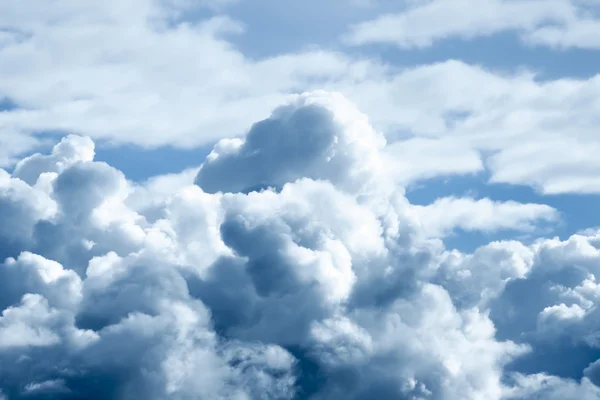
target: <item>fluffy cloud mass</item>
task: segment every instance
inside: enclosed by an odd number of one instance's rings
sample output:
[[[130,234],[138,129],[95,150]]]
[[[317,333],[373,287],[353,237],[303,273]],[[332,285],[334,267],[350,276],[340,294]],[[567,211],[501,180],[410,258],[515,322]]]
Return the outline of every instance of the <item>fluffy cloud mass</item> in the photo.
[[[483,199],[443,199],[425,208],[409,204],[386,162],[386,140],[371,127],[367,118],[341,95],[319,92],[297,95],[250,128],[246,136],[218,142],[198,169],[133,185],[114,167],[94,160],[94,142],[81,136],[67,136],[47,155],[36,154],[22,159],[11,173],[0,169],[0,394],[8,399],[419,399],[600,399],[599,288],[600,232],[574,236],[565,241],[544,239],[528,245],[510,241],[489,243],[470,254],[446,248],[439,237],[455,229],[484,230],[491,226],[532,230],[538,220],[553,221],[559,217],[554,209],[540,204],[501,203]]]

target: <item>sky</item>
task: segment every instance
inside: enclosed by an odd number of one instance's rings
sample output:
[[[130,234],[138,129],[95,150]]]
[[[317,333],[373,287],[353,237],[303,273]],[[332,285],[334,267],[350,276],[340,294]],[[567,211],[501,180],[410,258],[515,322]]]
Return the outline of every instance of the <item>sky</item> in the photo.
[[[59,0],[0,0],[0,399],[388,399],[417,400],[600,399],[600,160],[600,0],[342,0],[290,2],[271,0],[107,0],[102,2]]]

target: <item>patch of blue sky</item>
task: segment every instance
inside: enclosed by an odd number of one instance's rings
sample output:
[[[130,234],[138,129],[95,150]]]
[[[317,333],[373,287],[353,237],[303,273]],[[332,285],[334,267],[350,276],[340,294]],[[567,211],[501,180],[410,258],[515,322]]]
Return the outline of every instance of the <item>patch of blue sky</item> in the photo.
[[[318,45],[324,48],[333,49],[341,46],[340,37],[346,30],[349,24],[355,23],[375,16],[382,12],[382,8],[374,9],[358,5],[350,5],[347,0],[335,0],[325,3],[321,1],[309,0],[305,2],[283,2],[275,0],[259,0],[255,2],[238,2],[228,10],[228,15],[237,20],[241,20],[246,29],[244,34],[231,38],[232,43],[239,47],[249,58],[260,58],[273,56],[281,53],[298,51],[310,45]]]
[[[17,109],[18,107],[17,103],[16,103],[11,99],[7,97],[1,97],[0,95],[0,112],[5,111],[11,111]]]
[[[112,146],[96,141],[96,155],[95,160],[105,162],[123,172],[128,179],[137,182],[144,181],[151,177],[159,175],[177,173],[189,168],[199,166],[210,152],[212,146],[188,149],[181,149],[170,147],[162,147],[151,149],[147,149],[131,145],[119,146]]]

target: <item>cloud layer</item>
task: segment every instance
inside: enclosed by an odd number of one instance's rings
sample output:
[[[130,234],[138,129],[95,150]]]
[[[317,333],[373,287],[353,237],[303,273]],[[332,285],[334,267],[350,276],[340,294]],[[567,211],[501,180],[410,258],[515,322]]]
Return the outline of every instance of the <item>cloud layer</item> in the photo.
[[[578,47],[596,49],[600,48],[600,41],[596,38],[600,30],[600,21],[593,12],[597,10],[595,0],[552,0],[548,1],[530,0],[484,0],[474,3],[463,0],[428,0],[411,2],[403,10],[382,15],[372,20],[359,23],[351,28],[347,41],[354,46],[380,42],[393,44],[403,48],[428,47],[441,40],[456,37],[467,39],[491,35],[502,32],[516,32],[522,36],[522,40],[531,45],[542,45],[560,48]]]
[[[74,135],[64,138],[49,155],[33,155],[20,161],[12,174],[0,170],[0,307],[0,388],[7,399],[294,399],[530,399],[599,398],[597,316],[600,234],[576,235],[565,241],[544,239],[527,246],[518,242],[493,242],[469,254],[445,248],[438,236],[455,228],[481,230],[495,224],[500,228],[532,229],[537,219],[555,220],[557,212],[544,205],[503,204],[485,199],[445,199],[421,209],[409,204],[385,160],[386,143],[354,105],[340,95],[318,92],[297,95],[252,126],[245,138],[220,140],[199,169],[153,180],[145,185],[132,184],[115,168],[95,160],[92,140]],[[487,224],[458,210],[466,205]]]
[[[102,144],[131,144],[147,148],[168,145],[186,149],[213,144],[221,138],[242,134],[253,122],[266,118],[272,109],[297,92],[320,89],[340,92],[369,115],[371,124],[399,146],[390,146],[386,151],[405,160],[398,165],[397,179],[404,185],[439,176],[488,173],[491,182],[528,185],[543,193],[600,193],[597,128],[599,111],[598,88],[600,80],[594,70],[587,76],[564,77],[565,70],[545,76],[525,65],[511,65],[502,72],[486,61],[456,61],[434,52],[426,57],[430,64],[408,65],[396,61],[413,58],[416,53],[407,52],[394,60],[371,56],[371,43],[393,43],[405,49],[434,44],[443,39],[472,38],[515,31],[526,44],[544,43],[557,47],[598,48],[598,2],[593,0],[482,0],[467,6],[465,0],[441,0],[362,4],[348,0],[289,7],[265,0],[258,6],[245,5],[247,12],[260,19],[246,22],[227,15],[229,1],[111,0],[92,5],[60,0],[50,5],[31,0],[14,1],[0,0],[0,108],[0,165],[11,167],[26,153],[34,150],[46,132],[73,132],[88,136]],[[266,32],[270,40],[281,44],[285,51],[256,56],[242,33],[266,19],[275,20],[287,21],[302,16],[307,19],[292,24],[300,31]],[[324,39],[315,34],[315,43],[302,41],[317,31],[327,30],[339,16],[344,22]],[[426,147],[429,158],[410,158]],[[357,22],[344,37],[345,22]],[[350,36],[356,46],[345,46],[342,38]],[[269,18],[261,14],[269,7]],[[298,46],[287,45],[296,38]]]

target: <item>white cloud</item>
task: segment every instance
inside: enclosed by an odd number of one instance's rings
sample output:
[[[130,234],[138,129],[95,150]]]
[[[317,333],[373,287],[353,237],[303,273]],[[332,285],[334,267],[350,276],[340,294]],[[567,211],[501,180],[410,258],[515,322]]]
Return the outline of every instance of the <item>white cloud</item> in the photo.
[[[398,184],[406,185],[430,178],[444,176],[475,174],[484,170],[482,158],[479,152],[458,140],[440,138],[436,139],[418,137],[410,139],[397,141],[386,147],[385,152],[387,157],[386,162],[392,166],[395,180]]]
[[[0,319],[0,346],[5,349],[33,346],[49,347],[60,342],[58,335],[53,332],[52,328],[45,327],[46,325],[59,323],[60,313],[56,310],[49,309],[47,303],[44,298],[38,295],[24,295],[22,305],[15,307],[10,307],[4,310]]]
[[[408,149],[400,150],[392,147],[388,150],[398,169],[408,172],[410,178],[399,178],[404,184],[416,179],[434,176],[478,172],[477,152],[489,157],[484,163],[490,174],[491,182],[530,185],[546,193],[598,193],[596,160],[592,155],[598,144],[597,130],[599,103],[596,89],[600,81],[597,75],[588,79],[565,79],[540,81],[531,73],[498,74],[484,68],[453,61],[441,63],[406,69],[385,83],[355,88],[351,94],[360,100],[356,103],[370,116],[376,116],[375,121],[387,126],[387,132],[409,132],[419,138],[407,141]],[[439,167],[440,163],[453,165],[442,172]],[[433,163],[433,154],[440,154]],[[398,148],[403,149],[400,141]]]
[[[492,174],[490,181],[494,183],[526,184],[536,188],[546,194],[575,193],[598,193],[600,189],[600,180],[598,176],[600,165],[596,155],[600,149],[600,143],[590,142],[583,143],[578,139],[553,137],[535,142],[526,142],[514,147],[502,150],[490,157],[487,162]]]
[[[386,184],[393,173],[383,161],[385,148],[364,116],[340,96],[320,92],[296,97],[254,127],[245,139],[221,141],[198,171],[197,186],[189,182],[196,170],[133,187],[116,168],[88,159],[90,146],[71,146],[74,164],[59,166],[64,160],[57,149],[49,157],[33,156],[21,164],[42,165],[29,179],[33,186],[5,172],[4,184],[17,186],[21,197],[5,196],[0,219],[8,211],[15,225],[28,227],[15,240],[8,230],[0,235],[0,253],[9,259],[1,264],[0,387],[7,398],[23,398],[28,390],[68,390],[79,397],[128,399],[251,398],[384,398],[497,399],[569,393],[593,398],[597,388],[587,378],[578,382],[567,379],[578,373],[594,374],[590,363],[573,358],[572,370],[541,371],[518,367],[520,362],[544,362],[544,343],[552,343],[566,360],[575,341],[589,350],[599,347],[593,333],[598,330],[596,277],[599,237],[575,235],[567,241],[541,240],[529,246],[516,242],[491,243],[470,254],[445,250],[439,238],[428,239],[421,216],[415,214],[400,188]],[[506,217],[497,226],[532,223],[532,214],[552,216],[554,211],[541,205],[497,204],[490,207]],[[321,137],[326,146],[306,146],[302,165],[286,141],[299,141],[298,126]],[[459,212],[453,222],[475,230],[483,225]],[[55,206],[55,212],[45,214],[30,206],[40,199]],[[281,187],[244,193],[243,189],[272,181]],[[261,174],[240,174],[238,166],[262,168]],[[489,217],[488,203],[466,201],[471,208],[481,207]],[[558,342],[557,331],[565,332],[573,341]],[[576,310],[576,318],[564,318],[564,309]],[[90,143],[72,136],[63,143]],[[387,190],[361,190],[372,183]],[[157,198],[147,202],[139,200],[140,193]],[[251,158],[255,151],[269,156],[262,159]],[[433,225],[441,223],[427,216]]]
[[[53,393],[58,392],[69,392],[69,390],[64,386],[65,384],[63,380],[47,380],[47,381],[31,383],[26,386],[24,392],[28,394],[35,393],[41,393],[39,392],[45,393],[49,392]]]
[[[33,186],[35,184],[42,173],[54,173],[61,172],[66,168],[78,162],[93,161],[95,154],[95,147],[93,142],[90,138],[71,135],[62,139],[59,143],[54,146],[50,155],[35,154],[24,158],[17,163],[13,172],[13,176],[20,179]]]
[[[293,103],[277,108],[268,119],[254,124],[244,139],[226,139],[219,142],[199,170],[196,183],[207,192],[239,192],[263,186],[279,187],[303,177],[328,180],[338,188],[351,193],[366,194],[378,187],[386,172],[378,152],[385,146],[385,139],[371,128],[366,116],[358,112],[354,105],[338,94],[331,95],[322,91],[298,96]]]
[[[456,306],[461,309],[467,309],[473,307],[477,307],[488,310],[490,301],[494,300],[502,293],[506,284],[512,280],[525,277],[531,269],[536,255],[532,249],[517,241],[503,241],[501,242],[493,242],[478,248],[471,254],[464,254],[456,250],[445,253],[437,267],[434,281],[442,285],[451,295]]]
[[[569,398],[587,400],[597,399],[600,395],[600,389],[591,383],[589,379],[585,378],[581,379],[581,384],[573,380],[563,379],[542,374],[537,374],[528,376],[518,376],[516,380],[520,387],[511,390],[506,393],[506,399],[515,399],[532,400],[542,398],[550,400],[560,400]]]
[[[16,156],[38,144],[39,137],[31,134],[47,131],[74,132],[114,142],[150,146],[171,145],[188,148],[243,134],[253,121],[267,117],[270,110],[290,94],[316,88],[338,91],[354,102],[368,115],[372,125],[392,142],[405,135],[417,136],[387,150],[397,163],[399,183],[405,184],[442,175],[475,173],[482,169],[481,152],[499,154],[488,165],[493,181],[532,185],[547,193],[598,192],[596,161],[587,152],[567,166],[555,159],[552,148],[533,149],[538,143],[559,143],[564,155],[577,150],[581,142],[591,149],[597,146],[598,78],[541,81],[530,72],[500,73],[457,61],[402,68],[316,47],[295,53],[285,53],[266,58],[251,58],[228,39],[244,30],[240,23],[220,14],[207,20],[199,10],[189,10],[187,4],[151,0],[138,0],[124,2],[104,2],[92,5],[61,1],[51,6],[30,2],[0,1],[0,22],[8,39],[0,41],[0,97],[8,97],[20,107],[0,113],[0,165],[12,164]],[[460,7],[460,18],[447,18],[447,9],[461,4],[451,0],[415,3],[405,13],[443,18],[443,23],[418,23],[410,32],[419,43],[434,29],[446,29],[444,23],[457,24],[450,33],[462,34],[463,22],[474,29],[500,29],[517,24],[537,26],[535,22],[550,18],[583,28],[576,7],[565,1],[483,1],[466,8],[479,14],[470,16]],[[533,154],[548,169],[533,177],[525,163]],[[182,20],[177,10],[198,16]]]
[[[5,77],[0,85],[0,96],[7,96],[21,108],[0,114],[0,125],[5,132],[22,135],[46,130],[76,132],[121,143],[134,143],[144,147],[170,144],[186,147],[209,143],[222,137],[240,134],[258,116],[265,115],[289,93],[312,82],[332,79],[336,81],[360,79],[369,62],[352,62],[342,55],[315,50],[258,60],[249,60],[222,37],[240,32],[240,24],[224,16],[201,20],[178,22],[178,4],[152,0],[135,0],[124,2],[103,2],[91,6],[64,1],[49,5],[41,5],[34,1],[15,4],[9,1],[0,2],[0,24],[12,40],[3,42],[0,52],[0,72]],[[23,150],[35,141],[19,141],[8,156]]]
[[[547,26],[541,27],[525,35],[524,39],[526,43],[537,45],[540,44],[562,49],[575,47],[585,49],[596,50],[600,49],[600,40],[597,39],[600,34],[600,20],[592,17],[584,17],[567,22],[567,24],[555,26]]]
[[[439,40],[456,37],[466,39],[482,36],[487,36],[506,31],[514,31],[521,34],[527,43],[563,47],[599,48],[600,42],[597,38],[600,25],[600,21],[591,16],[588,7],[595,7],[593,3],[587,5],[577,0],[552,0],[548,1],[532,0],[484,0],[473,3],[465,0],[432,0],[414,2],[398,12],[382,15],[375,19],[357,24],[352,27],[346,38],[351,45],[361,45],[380,42],[393,44],[402,48],[429,47]]]
[[[417,213],[419,221],[421,222],[423,231],[431,237],[443,237],[452,233],[457,229],[468,231],[480,231],[489,233],[501,230],[534,231],[537,223],[546,222],[557,222],[559,215],[557,210],[544,204],[524,204],[513,201],[500,202],[491,200],[487,198],[482,199],[446,197],[437,199],[434,203],[424,206],[413,206],[413,211]]]
[[[164,203],[172,194],[177,192],[193,183],[198,171],[198,167],[194,167],[185,170],[179,173],[161,175],[150,178],[146,181],[140,184],[135,185],[132,191],[125,200],[127,205],[131,208],[147,216],[147,212],[151,212],[155,208],[160,208]]]
[[[0,169],[0,203],[4,212],[0,216],[0,235],[5,241],[13,243],[30,238],[33,233],[33,227],[40,220],[50,219],[59,211],[56,202],[38,187],[33,187],[18,179],[13,177],[5,171]]]
[[[23,252],[16,259],[11,257],[6,259],[0,272],[1,280],[6,283],[1,285],[3,293],[0,297],[0,307],[6,307],[20,300],[22,296],[28,293],[37,293],[43,295],[52,307],[71,309],[76,306],[81,299],[81,291],[82,281],[74,271],[64,269],[61,264],[29,252]]]

